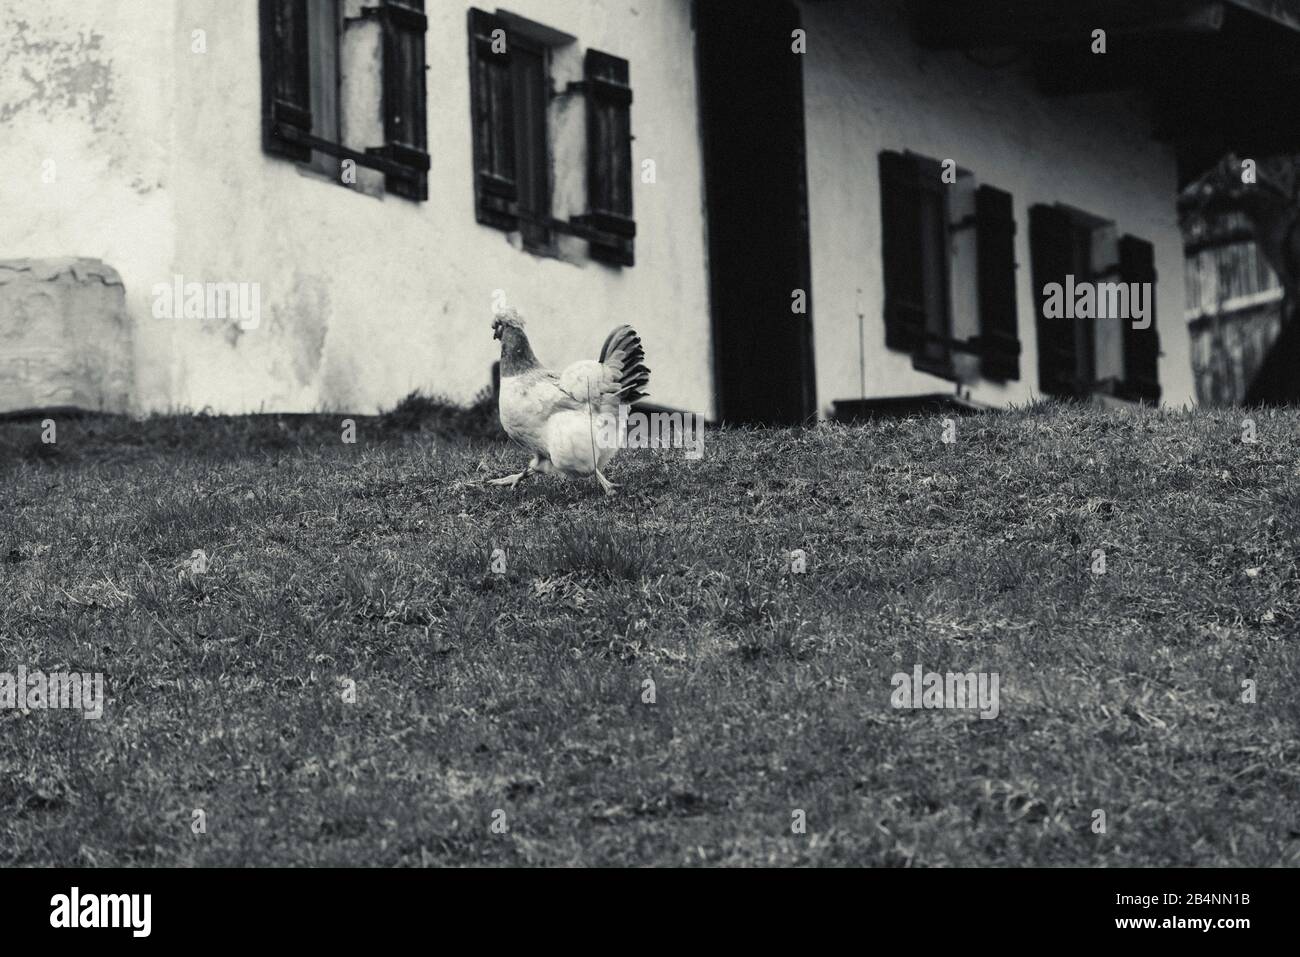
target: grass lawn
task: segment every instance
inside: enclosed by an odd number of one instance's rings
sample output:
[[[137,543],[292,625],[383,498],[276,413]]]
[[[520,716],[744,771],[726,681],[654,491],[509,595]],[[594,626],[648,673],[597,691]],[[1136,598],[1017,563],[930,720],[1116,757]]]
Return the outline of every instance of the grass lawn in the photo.
[[[108,700],[100,721],[69,711],[0,711],[0,865],[810,864],[815,865],[1298,865],[1300,857],[1300,413],[1254,412],[1259,443],[1242,443],[1242,412],[1106,412],[1079,407],[1042,406],[960,419],[956,445],[943,445],[941,418],[792,430],[711,430],[699,462],[674,451],[624,453],[609,475],[624,488],[607,500],[594,483],[532,478],[513,493],[480,482],[519,469],[527,459],[470,416],[357,418],[357,444],[342,443],[339,417],[122,420],[59,418],[56,445],[41,445],[39,420],[0,422],[0,669],[103,672]],[[894,709],[891,675],[923,670],[998,673],[1000,712]],[[790,550],[805,550],[806,573],[790,573]],[[207,553],[206,573],[190,567],[196,548]],[[504,575],[490,569],[493,550],[504,551]]]

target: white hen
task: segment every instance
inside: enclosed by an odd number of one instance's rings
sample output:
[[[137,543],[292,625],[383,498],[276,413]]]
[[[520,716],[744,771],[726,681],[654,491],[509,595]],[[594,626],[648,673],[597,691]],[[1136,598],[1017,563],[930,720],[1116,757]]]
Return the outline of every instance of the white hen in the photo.
[[[505,309],[493,321],[494,338],[501,339],[499,417],[505,432],[534,455],[523,472],[493,480],[491,484],[514,487],[530,474],[557,471],[570,476],[595,476],[607,496],[617,487],[602,472],[618,451],[618,442],[609,439],[616,435],[619,407],[644,397],[649,375],[640,338],[630,326],[618,326],[607,338],[598,359],[575,362],[558,375],[540,365],[524,332],[522,319],[514,309]]]

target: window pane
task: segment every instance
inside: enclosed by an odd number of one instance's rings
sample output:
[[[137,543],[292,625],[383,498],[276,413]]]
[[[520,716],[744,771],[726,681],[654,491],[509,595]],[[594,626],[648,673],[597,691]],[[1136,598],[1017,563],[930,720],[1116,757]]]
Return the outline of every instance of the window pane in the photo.
[[[339,48],[338,43],[339,25],[338,0],[308,0],[308,26],[313,134],[335,143],[340,142],[339,101]],[[337,158],[314,150],[311,167],[332,176],[336,176],[339,168]]]
[[[980,334],[978,233],[976,228],[962,228],[950,235],[951,259],[949,270],[951,315],[949,324],[952,338],[967,340]],[[949,187],[950,224],[960,223],[964,219],[976,216],[975,185],[973,176],[959,175],[957,183]]]
[[[1128,320],[1115,317],[1108,317],[1094,321],[1096,333],[1095,380],[1101,383],[1111,379],[1118,383],[1124,379],[1124,327]]]
[[[512,53],[516,158],[516,172],[518,187],[518,202],[521,213],[544,219],[550,217],[549,162],[549,147],[547,131],[547,75],[545,54],[543,50],[515,43]],[[543,226],[523,221],[520,225],[524,240],[528,245],[545,245],[549,243],[549,231]]]

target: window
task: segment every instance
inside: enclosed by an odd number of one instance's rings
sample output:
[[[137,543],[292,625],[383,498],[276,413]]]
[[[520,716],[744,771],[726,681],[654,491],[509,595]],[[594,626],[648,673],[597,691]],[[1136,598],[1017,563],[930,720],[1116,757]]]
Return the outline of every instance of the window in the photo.
[[[1158,401],[1158,336],[1156,332],[1154,249],[1151,244],[1131,236],[1117,237],[1115,224],[1079,210],[1061,205],[1037,205],[1030,209],[1031,248],[1036,304],[1040,388],[1047,395],[1083,397],[1098,393],[1134,400]],[[1135,330],[1128,308],[1114,311],[1120,314],[1097,315],[1107,285],[1149,284],[1149,327]],[[1071,318],[1056,317],[1048,308],[1049,287],[1060,287]],[[1091,287],[1096,308],[1075,310],[1076,292],[1086,285]],[[1122,302],[1131,302],[1126,291]]]
[[[974,360],[983,376],[996,381],[1019,378],[1014,239],[1015,225],[1010,194],[989,186],[976,186],[970,172],[956,171],[956,182],[945,182],[941,162],[912,154],[886,151],[880,157],[886,347],[911,354],[914,368],[946,378],[961,379]]]
[[[558,88],[553,71],[557,57],[571,63],[575,38],[507,13],[470,9],[469,26],[475,205],[478,223],[520,235],[525,248],[544,252],[551,248],[557,234],[585,239],[591,258],[626,267],[634,264],[635,223],[632,216],[631,93],[627,61],[596,50],[586,50],[581,77]],[[562,127],[575,112],[554,108],[553,101],[577,95],[585,97],[584,128],[587,163],[585,205],[566,217],[556,213],[555,156],[557,142],[568,142],[574,130]]]
[[[263,148],[268,154],[296,161],[335,176],[341,160],[383,173],[386,191],[415,200],[426,200],[428,171],[425,60],[426,19],[423,0],[374,0],[354,18],[343,17],[343,0],[260,0],[263,95]],[[375,117],[343,117],[341,82],[347,58],[340,38],[355,30],[359,33],[376,29],[376,45],[383,72],[382,83],[375,91]],[[375,129],[364,144],[345,144],[344,129]],[[379,122],[365,122],[382,116],[382,132]]]

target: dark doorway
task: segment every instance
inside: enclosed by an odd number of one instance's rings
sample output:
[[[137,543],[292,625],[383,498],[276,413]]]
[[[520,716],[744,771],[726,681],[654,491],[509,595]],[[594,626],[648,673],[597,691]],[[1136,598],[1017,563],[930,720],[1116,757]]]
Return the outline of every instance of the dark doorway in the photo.
[[[816,413],[811,331],[812,325],[801,53],[795,53],[793,32],[799,27],[799,11],[787,0],[697,0],[695,14],[709,240],[713,339],[720,417],[723,421],[774,424],[795,424]],[[805,313],[792,312],[795,290],[803,290]]]

